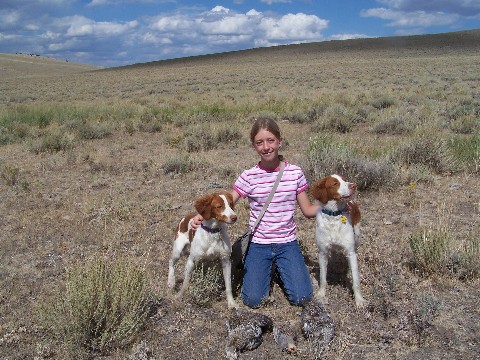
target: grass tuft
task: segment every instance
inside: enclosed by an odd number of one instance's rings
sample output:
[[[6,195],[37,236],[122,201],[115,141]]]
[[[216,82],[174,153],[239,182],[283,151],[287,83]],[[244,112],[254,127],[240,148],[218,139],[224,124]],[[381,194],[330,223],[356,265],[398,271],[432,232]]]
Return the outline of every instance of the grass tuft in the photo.
[[[120,348],[132,342],[144,325],[149,313],[149,296],[147,287],[148,281],[145,270],[135,265],[132,261],[124,260],[107,260],[99,255],[85,263],[77,263],[67,268],[65,283],[65,291],[44,313],[42,319],[46,326],[52,330],[62,339],[75,347],[81,346],[88,351],[105,354],[115,348]]]
[[[441,174],[454,172],[458,169],[458,165],[453,155],[450,151],[444,138],[440,138],[431,134],[421,133],[391,152],[389,156],[390,160],[400,165],[405,165],[410,166],[416,164],[420,164],[426,166],[436,173]]]
[[[224,285],[222,271],[219,267],[217,262],[212,263],[201,263],[192,271],[191,282],[189,289],[189,296],[194,303],[203,307],[211,307],[214,302],[221,298]]]
[[[5,181],[6,185],[11,186],[12,186],[16,185],[18,181],[19,169],[18,167],[10,165],[6,165],[2,167],[1,172],[1,178]]]
[[[409,236],[409,244],[412,252],[414,265],[422,274],[429,275],[437,273],[441,273],[445,274],[449,272],[450,255],[452,250],[452,238],[450,233],[444,229],[419,229]]]
[[[349,181],[356,182],[359,190],[370,190],[383,188],[388,189],[395,187],[400,183],[400,177],[397,168],[385,160],[370,160],[358,154],[349,146],[343,143],[335,143],[324,136],[312,138],[309,142],[307,150],[307,163],[305,167],[307,173],[310,178],[315,180],[331,174],[337,173],[349,179]]]
[[[162,166],[164,174],[184,174],[188,172],[193,170],[195,167],[193,162],[188,155],[183,155],[175,155],[168,159]]]
[[[480,131],[471,136],[461,137],[456,137],[452,138],[448,144],[450,148],[455,155],[455,157],[460,163],[462,168],[477,174],[480,173]]]

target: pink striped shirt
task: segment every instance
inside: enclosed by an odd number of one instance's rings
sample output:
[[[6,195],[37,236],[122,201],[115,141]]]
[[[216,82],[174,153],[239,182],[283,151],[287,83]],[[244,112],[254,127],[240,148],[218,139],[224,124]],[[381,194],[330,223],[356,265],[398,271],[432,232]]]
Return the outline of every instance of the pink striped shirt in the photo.
[[[308,188],[308,184],[304,174],[300,167],[285,162],[285,169],[280,182],[273,198],[258,226],[252,238],[252,242],[261,244],[280,243],[286,243],[296,240],[296,224],[294,218],[294,214],[297,204],[297,195]],[[256,166],[243,172],[234,184],[234,190],[243,198],[248,198],[250,209],[250,214],[249,227],[253,226],[273,186],[279,171],[279,167],[273,171],[262,168],[257,164]]]

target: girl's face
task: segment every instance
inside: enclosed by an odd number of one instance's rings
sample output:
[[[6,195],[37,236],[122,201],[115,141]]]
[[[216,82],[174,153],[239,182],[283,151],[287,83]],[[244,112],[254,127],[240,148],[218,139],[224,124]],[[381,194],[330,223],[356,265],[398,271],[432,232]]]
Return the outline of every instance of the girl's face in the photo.
[[[279,148],[281,144],[281,139],[279,139],[273,134],[267,130],[261,129],[254,138],[253,145],[255,149],[260,156],[262,165],[266,166],[271,165],[277,166],[279,160],[278,156]]]

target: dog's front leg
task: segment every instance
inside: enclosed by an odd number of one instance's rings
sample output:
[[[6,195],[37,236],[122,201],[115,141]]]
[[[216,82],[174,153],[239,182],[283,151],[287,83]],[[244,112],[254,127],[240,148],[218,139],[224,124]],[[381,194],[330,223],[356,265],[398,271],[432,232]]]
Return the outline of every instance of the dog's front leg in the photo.
[[[191,274],[195,264],[191,256],[189,256],[186,263],[185,267],[184,278],[182,286],[179,292],[177,294],[175,298],[179,300],[182,299],[184,293],[188,287],[189,285]]]
[[[317,295],[319,299],[320,300],[325,304],[329,303],[328,302],[326,296],[327,276],[328,258],[328,254],[322,251],[319,251],[318,259],[319,263],[319,289]]]
[[[221,260],[222,264],[222,269],[223,273],[226,292],[226,295],[228,304],[228,308],[238,308],[238,306],[233,297],[232,291],[231,274],[231,263],[229,258],[224,258]]]
[[[175,272],[174,267],[176,263],[179,259],[181,255],[181,252],[180,252],[174,247],[171,258],[170,257],[169,264],[168,281],[167,283],[169,288],[174,288],[176,280],[175,279]]]
[[[356,253],[353,251],[346,255],[348,256],[347,257],[349,262],[349,266],[351,271],[352,280],[352,284],[355,300],[356,306],[359,307],[363,307],[366,303],[365,299],[361,296],[360,281],[357,258]]]
[[[174,269],[175,265],[180,258],[184,252],[186,247],[189,242],[188,238],[185,238],[184,234],[179,234],[179,237],[174,241],[171,256],[169,262],[168,282],[167,283],[169,288],[174,288],[176,283],[175,276],[175,271]]]

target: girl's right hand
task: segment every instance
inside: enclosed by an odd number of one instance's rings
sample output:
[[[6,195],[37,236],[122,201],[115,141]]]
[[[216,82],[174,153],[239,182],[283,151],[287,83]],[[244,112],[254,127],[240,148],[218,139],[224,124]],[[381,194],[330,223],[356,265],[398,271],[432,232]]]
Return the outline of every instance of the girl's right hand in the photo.
[[[201,224],[204,219],[203,218],[200,214],[198,214],[194,216],[191,221],[191,226],[193,230],[196,230]]]

